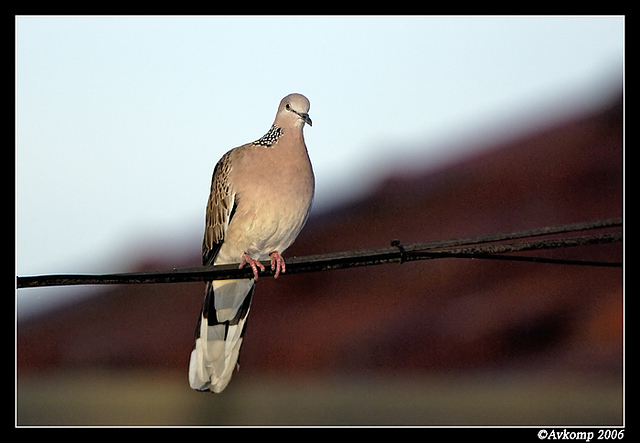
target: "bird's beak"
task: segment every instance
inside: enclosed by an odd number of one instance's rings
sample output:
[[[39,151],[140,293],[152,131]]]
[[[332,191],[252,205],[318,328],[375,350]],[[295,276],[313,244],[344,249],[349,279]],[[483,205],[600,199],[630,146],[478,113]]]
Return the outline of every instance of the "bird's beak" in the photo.
[[[302,120],[310,126],[312,126],[312,121],[307,113],[300,113],[296,112]]]

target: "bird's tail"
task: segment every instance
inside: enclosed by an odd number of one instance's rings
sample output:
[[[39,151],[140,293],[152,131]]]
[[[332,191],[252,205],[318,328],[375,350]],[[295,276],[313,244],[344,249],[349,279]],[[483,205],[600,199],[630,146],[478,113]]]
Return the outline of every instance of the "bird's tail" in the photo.
[[[205,297],[198,325],[196,329],[194,346],[190,357],[189,380],[191,388],[201,391],[221,392],[229,382],[236,366],[249,312],[254,289],[254,279],[249,279],[206,282]]]

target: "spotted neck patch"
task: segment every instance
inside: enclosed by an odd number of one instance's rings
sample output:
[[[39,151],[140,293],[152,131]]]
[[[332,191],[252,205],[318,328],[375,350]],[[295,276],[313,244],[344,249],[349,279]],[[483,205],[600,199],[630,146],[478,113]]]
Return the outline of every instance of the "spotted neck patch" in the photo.
[[[271,146],[277,142],[279,138],[284,134],[281,128],[273,124],[270,129],[264,136],[257,140],[253,142],[253,145],[267,146],[267,147]]]

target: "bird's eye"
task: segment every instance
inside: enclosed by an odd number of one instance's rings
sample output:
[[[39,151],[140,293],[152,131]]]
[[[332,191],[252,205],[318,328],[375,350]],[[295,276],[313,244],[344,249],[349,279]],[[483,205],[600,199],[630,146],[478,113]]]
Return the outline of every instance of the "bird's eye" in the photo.
[[[291,109],[291,105],[290,103],[286,103],[285,108],[286,110],[290,110]]]

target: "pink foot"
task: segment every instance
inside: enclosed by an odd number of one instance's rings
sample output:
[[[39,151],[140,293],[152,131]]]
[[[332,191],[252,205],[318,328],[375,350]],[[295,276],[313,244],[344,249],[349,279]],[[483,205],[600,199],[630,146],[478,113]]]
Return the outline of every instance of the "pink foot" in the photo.
[[[271,260],[271,266],[272,270],[275,269],[275,273],[274,278],[277,278],[281,272],[284,273],[286,272],[286,266],[284,258],[276,251],[275,251],[270,254]]]
[[[256,281],[258,278],[258,272],[257,268],[259,267],[262,271],[265,271],[265,268],[260,261],[256,260],[255,260],[245,253],[243,253],[242,258],[242,260],[240,264],[239,269],[243,268],[245,264],[249,264],[253,270],[254,278]]]

